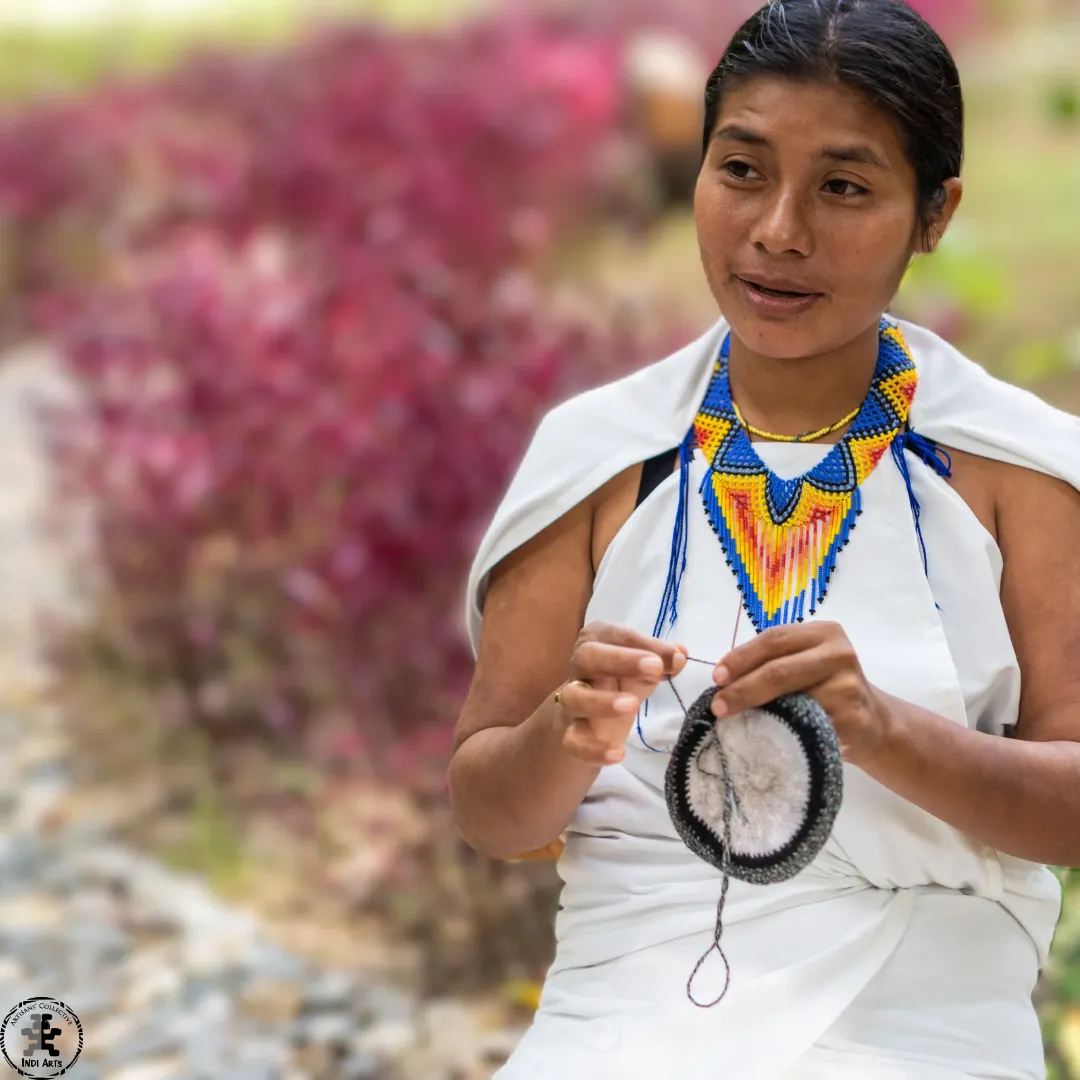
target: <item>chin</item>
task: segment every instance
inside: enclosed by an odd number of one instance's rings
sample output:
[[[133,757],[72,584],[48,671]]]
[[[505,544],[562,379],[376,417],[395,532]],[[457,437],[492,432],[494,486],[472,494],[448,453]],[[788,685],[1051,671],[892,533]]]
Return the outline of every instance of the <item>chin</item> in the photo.
[[[820,324],[820,320],[808,316],[780,319],[761,318],[743,311],[721,309],[730,326],[733,334],[747,349],[760,356],[778,360],[793,360],[819,355],[837,346]]]

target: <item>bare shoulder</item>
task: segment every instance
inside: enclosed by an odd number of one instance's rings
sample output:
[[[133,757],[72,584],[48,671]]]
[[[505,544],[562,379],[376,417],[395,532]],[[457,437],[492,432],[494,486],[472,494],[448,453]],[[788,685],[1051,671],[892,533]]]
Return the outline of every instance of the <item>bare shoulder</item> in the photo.
[[[594,496],[594,506],[591,553],[593,570],[598,568],[608,548],[635,510],[642,474],[643,466],[639,464],[625,470],[599,489]]]
[[[1067,483],[1036,471],[947,447],[953,461],[950,484],[995,539],[1001,551],[1003,563],[1001,602],[1022,675],[1022,692],[1018,736],[1035,741],[1080,741],[1080,543],[1080,493]]]
[[[515,725],[526,718],[565,677],[571,651],[583,621],[592,588],[591,544],[594,498],[582,502],[498,563],[490,573],[483,609],[483,620],[474,672],[457,726],[455,747],[484,728]]]
[[[1001,481],[1000,471],[1001,463],[967,452],[946,447],[952,461],[952,475],[948,483],[968,506],[971,511],[992,536],[997,540],[998,530],[996,515],[996,494]]]
[[[576,638],[583,625],[594,582],[595,571],[609,545],[634,511],[642,468],[639,464],[617,475],[574,508],[501,561],[491,572],[484,602],[484,618],[474,673],[458,724],[456,745],[483,728],[517,723],[527,717],[564,678]]]
[[[995,463],[995,511],[998,543],[1003,555],[1002,603],[1022,673],[1022,693],[1019,734],[1030,739],[1080,741],[1080,543],[1080,492],[1061,480],[1025,468]]]

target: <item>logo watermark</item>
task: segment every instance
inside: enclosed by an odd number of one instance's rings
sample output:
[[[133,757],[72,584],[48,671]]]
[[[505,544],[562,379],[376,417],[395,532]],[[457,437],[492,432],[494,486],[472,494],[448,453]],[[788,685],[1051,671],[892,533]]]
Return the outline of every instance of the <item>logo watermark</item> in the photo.
[[[83,1049],[83,1030],[79,1017],[62,1002],[49,997],[33,997],[19,1002],[6,1016],[0,1026],[0,1052],[18,1075],[33,1080],[51,1080],[65,1075],[77,1061]]]

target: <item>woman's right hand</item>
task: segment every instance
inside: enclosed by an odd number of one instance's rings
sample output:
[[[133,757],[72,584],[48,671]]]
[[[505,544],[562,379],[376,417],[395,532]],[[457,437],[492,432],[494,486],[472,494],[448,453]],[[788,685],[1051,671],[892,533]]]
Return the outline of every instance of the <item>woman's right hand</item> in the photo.
[[[563,745],[575,757],[595,765],[615,765],[625,757],[624,744],[641,704],[654,692],[662,677],[681,673],[687,661],[687,648],[649,637],[627,628],[607,623],[595,622],[587,625],[579,633],[570,662],[571,679],[559,689],[557,697],[560,721],[564,726]]]

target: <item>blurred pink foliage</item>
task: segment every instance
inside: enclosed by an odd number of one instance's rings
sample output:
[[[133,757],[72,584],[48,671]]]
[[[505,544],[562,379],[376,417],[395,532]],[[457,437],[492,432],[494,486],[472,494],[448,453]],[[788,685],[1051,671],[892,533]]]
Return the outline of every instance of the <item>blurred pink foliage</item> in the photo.
[[[168,228],[196,220],[237,241],[267,225],[283,225],[304,245],[371,246],[405,266],[466,267],[489,279],[551,240],[562,212],[579,212],[588,201],[593,146],[617,125],[622,104],[615,53],[601,42],[575,40],[543,20],[509,16],[471,24],[457,34],[398,37],[371,27],[342,28],[272,57],[213,54],[192,59],[173,75],[153,83],[105,88],[84,98],[47,103],[0,122],[0,210],[14,233],[20,260],[8,285],[21,299],[97,277],[117,254],[164,241]]]
[[[917,11],[944,37],[949,41],[962,34],[968,34],[975,30],[982,17],[985,0],[908,0],[913,8]]]
[[[373,30],[345,30],[269,58],[208,57],[143,90],[106,91],[89,101],[48,107],[11,124],[0,139],[0,162],[21,162],[0,179],[0,200],[46,251],[58,218],[101,222],[108,243],[94,254],[95,284],[67,266],[40,265],[36,307],[82,390],[85,413],[60,417],[52,427],[61,492],[69,499],[92,498],[112,599],[96,632],[177,719],[222,735],[262,734],[299,753],[350,754],[411,777],[422,759],[441,762],[470,666],[461,628],[462,580],[481,529],[540,412],[553,400],[641,358],[636,335],[547,313],[529,270],[562,230],[589,210],[594,147],[618,122],[620,97],[584,58],[583,45],[542,22],[513,18],[482,23],[446,37],[393,38]],[[81,147],[50,159],[43,149],[51,141]]]

